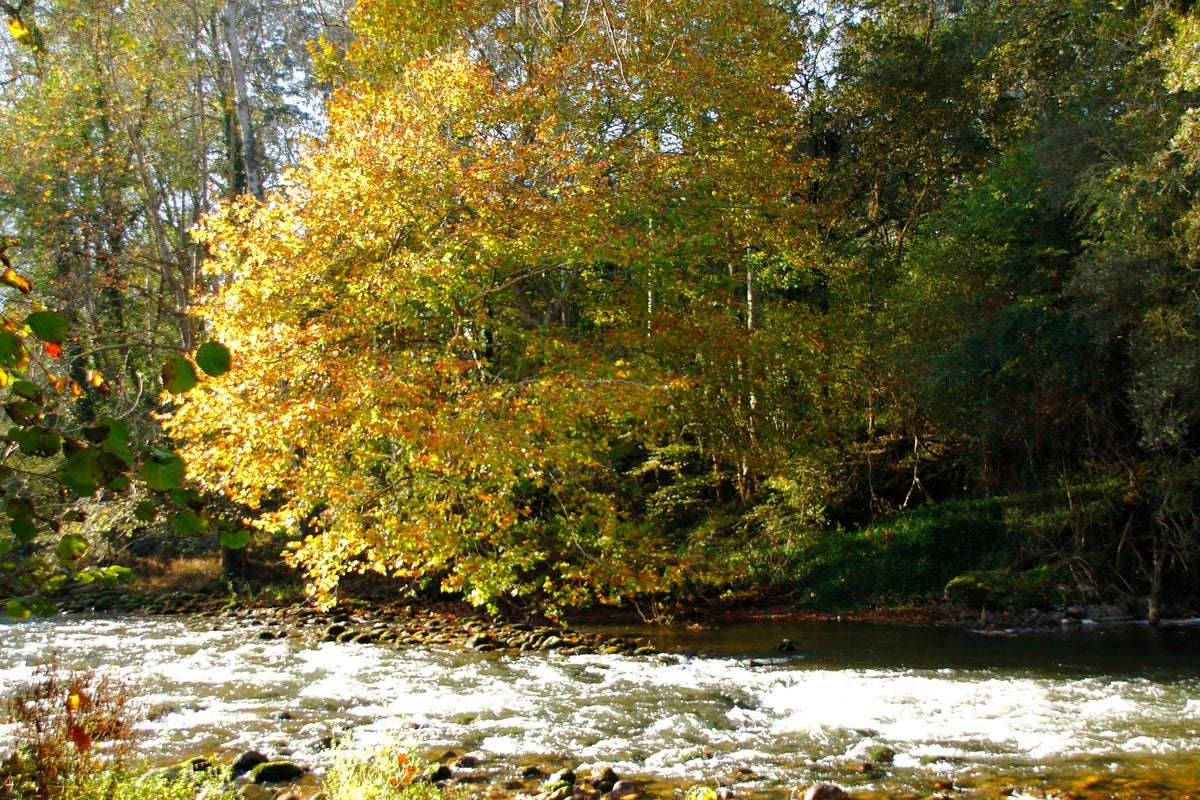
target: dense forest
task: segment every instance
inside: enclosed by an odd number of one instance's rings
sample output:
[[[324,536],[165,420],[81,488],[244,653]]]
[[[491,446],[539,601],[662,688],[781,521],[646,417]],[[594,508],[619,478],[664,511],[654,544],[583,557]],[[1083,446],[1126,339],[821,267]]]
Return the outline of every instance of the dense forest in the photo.
[[[3,587],[13,617],[50,608],[45,596],[70,581],[114,580],[125,573],[113,556],[147,539],[202,539],[229,561],[251,540],[285,552],[319,603],[332,602],[345,575],[381,572],[401,591],[446,593],[498,610],[687,602],[767,589],[816,608],[904,602],[940,593],[952,577],[963,599],[985,604],[1054,605],[1123,595],[1150,598],[1148,613],[1198,594],[1200,395],[1199,173],[1200,19],[1186,0],[811,0],[362,0],[356,4],[189,0],[24,0],[1,3],[11,35],[1,46],[0,196],[6,295],[0,353],[10,425],[4,457]]]

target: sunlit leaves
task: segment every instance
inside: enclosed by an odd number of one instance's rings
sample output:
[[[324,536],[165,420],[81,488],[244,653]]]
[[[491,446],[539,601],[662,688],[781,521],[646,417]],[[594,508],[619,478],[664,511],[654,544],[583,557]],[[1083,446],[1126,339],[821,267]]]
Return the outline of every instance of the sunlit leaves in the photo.
[[[147,487],[153,491],[166,491],[177,488],[182,484],[186,469],[186,465],[183,459],[176,453],[154,449],[143,467],[143,477],[146,482]]]
[[[228,531],[220,533],[220,540],[223,547],[234,549],[240,549],[245,547],[250,543],[251,537],[250,531],[243,529],[239,529],[234,531]]]
[[[208,269],[229,279],[200,307],[214,335],[237,353],[236,363],[202,346],[194,362],[206,376],[168,422],[200,484],[262,511],[256,522],[267,530],[320,530],[291,550],[324,600],[344,570],[363,567],[420,581],[436,576],[474,602],[545,595],[564,605],[677,586],[688,570],[671,567],[670,535],[638,520],[637,478],[623,474],[621,464],[677,428],[673,403],[696,359],[696,341],[655,320],[653,313],[686,314],[689,306],[726,310],[729,272],[741,268],[749,247],[770,251],[794,238],[807,170],[776,133],[792,128],[794,110],[784,90],[794,68],[795,26],[769,2],[737,0],[738,14],[690,0],[672,6],[669,22],[640,0],[619,3],[616,32],[579,7],[552,45],[549,30],[485,2],[419,4],[392,0],[358,7],[359,41],[348,72],[357,73],[331,104],[329,134],[288,179],[292,189],[263,203],[241,200],[206,220],[197,234],[215,256]],[[467,24],[486,46],[425,49]],[[530,53],[537,65],[517,65],[514,52]]]
[[[7,369],[22,369],[27,363],[27,357],[23,342],[20,336],[8,330],[0,330],[0,367]]]
[[[171,516],[172,527],[175,532],[184,536],[197,536],[205,532],[208,528],[208,520],[198,512],[184,507]]]
[[[13,598],[6,601],[6,613],[9,618],[17,621],[29,618],[32,614],[32,609],[25,603],[18,599]]]
[[[61,538],[55,549],[55,554],[61,561],[70,562],[78,560],[87,550],[89,545],[85,538],[76,534],[69,534]]]
[[[16,289],[25,294],[29,294],[32,290],[32,286],[29,280],[15,271],[10,267],[6,267],[0,274],[0,282],[8,286]]]

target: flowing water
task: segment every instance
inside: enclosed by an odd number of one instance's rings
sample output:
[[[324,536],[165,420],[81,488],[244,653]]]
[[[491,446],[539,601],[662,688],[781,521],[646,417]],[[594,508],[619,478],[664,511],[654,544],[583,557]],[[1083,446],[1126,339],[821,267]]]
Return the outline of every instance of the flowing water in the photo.
[[[160,763],[206,753],[228,757],[247,748],[286,755],[320,770],[330,756],[319,740],[349,732],[356,747],[399,738],[434,753],[449,748],[476,755],[498,780],[524,765],[605,764],[665,795],[669,784],[732,783],[741,794],[778,797],[816,780],[835,780],[865,795],[894,796],[955,788],[985,795],[1007,784],[1020,794],[1068,787],[1075,797],[1200,796],[1200,628],[1090,627],[1078,631],[989,636],[953,629],[826,623],[758,623],[701,631],[642,630],[665,654],[644,656],[477,653],[429,647],[320,642],[315,630],[265,642],[244,624],[198,617],[70,617],[0,625],[0,696],[10,696],[54,652],[59,662],[110,671],[134,684],[148,716],[141,746]],[[796,642],[796,652],[780,653],[771,647],[786,637]],[[11,742],[12,731],[0,729],[0,752]]]

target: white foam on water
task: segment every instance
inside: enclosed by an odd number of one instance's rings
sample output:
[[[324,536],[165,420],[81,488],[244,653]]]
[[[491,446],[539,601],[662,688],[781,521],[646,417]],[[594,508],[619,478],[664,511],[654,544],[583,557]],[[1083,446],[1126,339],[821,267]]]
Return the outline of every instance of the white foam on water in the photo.
[[[1190,752],[1200,732],[1200,680],[1167,676],[1160,679],[1036,674],[1022,670],[816,668],[801,660],[752,663],[744,660],[652,657],[473,654],[445,650],[317,642],[315,636],[258,641],[253,628],[217,627],[198,619],[63,619],[0,626],[6,645],[0,652],[0,695],[11,696],[53,649],[63,664],[82,663],[138,680],[145,705],[161,709],[141,725],[147,750],[183,757],[200,750],[271,749],[279,743],[318,739],[322,731],[349,730],[363,746],[397,737],[503,757],[551,757],[611,764],[623,772],[691,779],[727,775],[743,764],[761,775],[783,774],[788,764],[867,760],[874,746],[894,748],[897,768],[950,772],[963,759],[987,765],[1036,764],[1060,758],[1119,759],[1133,752],[1163,757]],[[12,738],[0,728],[0,751]]]

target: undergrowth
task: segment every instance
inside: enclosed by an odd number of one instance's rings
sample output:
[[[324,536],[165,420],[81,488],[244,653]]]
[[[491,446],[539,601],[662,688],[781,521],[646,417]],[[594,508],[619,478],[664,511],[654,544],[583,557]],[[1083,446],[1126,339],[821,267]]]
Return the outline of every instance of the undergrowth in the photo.
[[[130,687],[107,676],[86,669],[61,667],[55,658],[38,668],[33,678],[6,702],[5,720],[12,727],[15,751],[0,769],[0,783],[15,796],[52,800],[84,797],[106,781],[114,780],[134,752],[135,732]]]
[[[322,787],[329,800],[458,800],[460,792],[450,789],[446,789],[433,782],[431,775],[436,766],[403,746],[391,744],[366,752],[351,750],[338,754],[327,770]]]

